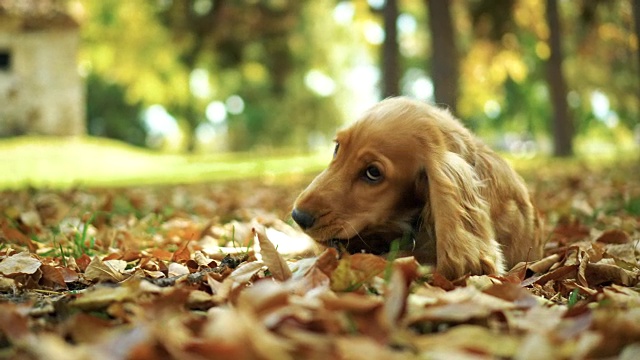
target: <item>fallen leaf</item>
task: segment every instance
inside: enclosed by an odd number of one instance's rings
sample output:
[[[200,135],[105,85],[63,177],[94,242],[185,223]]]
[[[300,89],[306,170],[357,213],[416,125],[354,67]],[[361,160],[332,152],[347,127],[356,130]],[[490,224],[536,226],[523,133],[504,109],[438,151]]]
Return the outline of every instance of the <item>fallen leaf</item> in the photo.
[[[616,229],[612,229],[603,232],[596,240],[598,242],[610,244],[625,244],[630,242],[631,238],[628,233],[623,230]]]
[[[338,253],[335,248],[327,248],[318,256],[314,266],[325,274],[330,277],[334,270],[339,266]]]
[[[95,310],[102,309],[113,303],[135,298],[138,294],[129,288],[122,286],[114,287],[98,286],[90,289],[77,298],[71,301],[70,306],[85,310]]]
[[[588,264],[584,274],[588,280],[590,286],[598,285],[603,283],[610,282],[620,285],[629,286],[635,286],[638,282],[638,274],[623,269],[616,265],[597,263],[595,264]]]
[[[27,211],[20,214],[20,221],[25,225],[30,228],[34,229],[38,229],[42,227],[42,223],[41,221],[40,216],[37,211]]]
[[[287,288],[280,283],[267,280],[268,281],[259,281],[252,286],[244,290],[238,297],[238,307],[240,310],[245,309],[252,311],[259,316],[260,314],[288,304],[289,292]]]
[[[14,243],[19,245],[26,246],[29,252],[36,252],[37,247],[29,237],[17,229],[10,225],[7,219],[2,218],[0,221],[0,237],[3,241],[7,241],[11,243]]]
[[[603,290],[604,297],[624,307],[640,307],[640,293],[636,291],[629,288],[614,284],[606,287]]]
[[[384,326],[389,330],[394,328],[403,314],[405,310],[410,281],[407,282],[406,274],[407,275],[400,265],[395,265],[386,285],[384,296],[384,304],[383,308],[384,320]]]
[[[84,274],[85,278],[92,281],[108,281],[119,282],[126,279],[130,276],[124,273],[127,263],[122,260],[113,260],[101,261],[99,257],[95,256],[87,267]]]
[[[178,263],[182,263],[186,262],[191,259],[191,255],[189,249],[188,250],[189,241],[183,241],[178,248],[172,255],[171,257],[171,261]]]
[[[254,261],[252,262],[244,263],[239,266],[226,278],[238,284],[242,284],[250,282],[253,277],[265,266],[264,262],[260,261]]]
[[[4,259],[0,263],[0,273],[6,276],[14,276],[20,274],[34,274],[42,265],[41,261],[37,259],[28,252],[21,252]]]
[[[539,304],[538,298],[531,294],[531,292],[521,286],[511,283],[503,283],[499,284],[495,284],[483,291],[484,293],[513,303],[516,307],[524,309],[531,308]]]
[[[50,265],[41,265],[42,276],[41,283],[44,287],[49,288],[54,290],[58,290],[67,289],[67,285],[64,277],[60,269]]]
[[[489,356],[489,358],[513,358],[517,353],[520,347],[520,341],[517,336],[506,334],[500,334],[484,327],[472,325],[459,325],[443,333],[418,337],[412,343],[428,358],[433,353],[434,355],[442,352],[449,355],[439,358],[449,358],[458,351],[458,356],[453,356],[456,358],[463,354],[470,356],[473,354],[483,354]]]
[[[186,275],[190,273],[189,269],[184,265],[175,262],[171,262],[168,266],[168,276],[173,277],[177,276]]]
[[[369,312],[383,304],[383,300],[380,298],[364,296],[362,294],[350,293],[340,293],[326,292],[321,295],[321,298],[326,308],[330,310],[335,310],[353,312]]]
[[[381,360],[406,359],[409,354],[398,351],[393,351],[370,338],[362,336],[355,336],[357,337],[342,338],[338,338],[336,342],[336,350],[338,354],[336,354],[335,358],[340,359],[362,359]]]
[[[544,273],[548,271],[551,267],[560,261],[560,254],[553,254],[542,259],[532,263],[527,268],[536,273]]]
[[[566,278],[573,275],[577,273],[578,265],[566,265],[558,268],[550,272],[545,274],[537,279],[535,282],[537,284],[543,285],[550,281],[554,281]]]
[[[285,281],[292,277],[292,273],[286,261],[270,241],[264,231],[264,229],[257,230],[253,227],[252,231],[260,246],[260,253],[265,264],[269,269],[272,275],[276,280]]]
[[[16,305],[8,303],[0,303],[0,333],[14,343],[19,343],[30,334],[28,319],[20,309]]]
[[[75,260],[75,262],[78,267],[78,269],[84,272],[87,268],[91,262],[93,260],[85,253]]]
[[[386,269],[387,265],[387,261],[379,256],[368,254],[358,253],[349,256],[349,263],[352,270],[360,273],[360,277],[365,279],[369,279],[381,273]],[[412,262],[409,259],[408,262]]]

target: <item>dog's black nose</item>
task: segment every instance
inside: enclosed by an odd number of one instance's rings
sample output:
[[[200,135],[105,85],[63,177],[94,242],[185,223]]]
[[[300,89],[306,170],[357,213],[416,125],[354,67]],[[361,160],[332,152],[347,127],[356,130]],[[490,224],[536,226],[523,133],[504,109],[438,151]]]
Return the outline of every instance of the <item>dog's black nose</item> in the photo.
[[[303,229],[307,229],[313,226],[315,220],[314,216],[304,211],[297,209],[293,209],[291,215],[294,221]]]

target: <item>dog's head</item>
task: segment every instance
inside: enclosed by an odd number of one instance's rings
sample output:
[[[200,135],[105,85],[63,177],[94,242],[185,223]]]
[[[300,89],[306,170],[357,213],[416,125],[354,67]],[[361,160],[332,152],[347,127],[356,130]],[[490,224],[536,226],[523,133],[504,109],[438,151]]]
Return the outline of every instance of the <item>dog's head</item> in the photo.
[[[402,98],[391,98],[381,102],[365,113],[363,117],[337,135],[334,158],[329,167],[314,180],[295,202],[292,217],[308,234],[321,244],[335,246],[336,241],[349,252],[366,251],[376,253],[388,252],[394,239],[406,239],[405,234],[416,230],[413,247],[400,244],[400,250],[408,251],[421,261],[436,262],[438,271],[451,279],[467,273],[478,274],[497,274],[504,268],[502,253],[495,238],[489,203],[483,194],[490,185],[498,198],[502,192],[510,193],[513,180],[510,173],[493,178],[493,170],[507,166],[482,144],[447,111],[420,102]]]
[[[391,241],[398,238],[411,229],[421,212],[428,198],[426,183],[427,179],[421,155],[423,151],[422,137],[417,134],[417,122],[421,116],[413,103],[403,99],[391,99],[382,102],[372,108],[357,121],[337,134],[334,155],[331,163],[300,195],[295,203],[292,217],[311,237],[321,244],[328,245],[338,241],[351,252],[362,250],[370,252],[387,252]]]

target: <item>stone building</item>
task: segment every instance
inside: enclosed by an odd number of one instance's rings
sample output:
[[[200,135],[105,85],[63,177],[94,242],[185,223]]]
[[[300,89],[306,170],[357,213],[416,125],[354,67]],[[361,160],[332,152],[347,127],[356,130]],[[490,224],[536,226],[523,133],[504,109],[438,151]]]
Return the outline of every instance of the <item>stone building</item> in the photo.
[[[55,4],[55,0],[0,0],[0,137],[28,134],[76,135],[85,133],[85,110],[84,87],[77,65],[77,54],[79,43],[79,24]]]

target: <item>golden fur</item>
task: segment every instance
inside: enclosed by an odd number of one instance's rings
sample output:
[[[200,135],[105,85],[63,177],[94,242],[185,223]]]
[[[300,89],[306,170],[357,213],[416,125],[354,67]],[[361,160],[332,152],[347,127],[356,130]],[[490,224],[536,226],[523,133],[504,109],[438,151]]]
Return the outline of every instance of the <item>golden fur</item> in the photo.
[[[451,280],[466,274],[499,274],[519,262],[539,259],[543,255],[539,220],[523,181],[507,163],[473,135],[447,111],[415,100],[399,97],[382,101],[369,110],[357,121],[336,135],[336,152],[331,163],[299,196],[294,205],[292,216],[310,236],[323,245],[340,247],[350,252],[365,251],[375,253],[388,253],[392,241],[399,239],[400,250],[413,255],[422,263],[436,263],[436,270]]]

